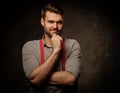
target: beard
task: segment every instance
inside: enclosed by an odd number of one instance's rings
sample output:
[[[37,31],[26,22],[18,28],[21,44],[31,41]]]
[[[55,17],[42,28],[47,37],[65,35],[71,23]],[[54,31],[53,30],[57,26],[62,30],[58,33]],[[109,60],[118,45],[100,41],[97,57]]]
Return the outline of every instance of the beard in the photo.
[[[60,31],[56,29],[55,28],[56,32],[54,33],[50,33],[52,32],[50,31],[54,29],[51,29],[48,31],[44,30],[46,35],[51,38],[52,38],[53,34],[61,35],[62,31],[63,30]]]

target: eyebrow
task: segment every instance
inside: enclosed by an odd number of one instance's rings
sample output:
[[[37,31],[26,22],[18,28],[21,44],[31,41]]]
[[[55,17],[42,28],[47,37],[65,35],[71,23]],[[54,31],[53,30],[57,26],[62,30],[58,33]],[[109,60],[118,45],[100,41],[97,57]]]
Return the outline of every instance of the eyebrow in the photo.
[[[53,22],[59,23],[63,23],[63,21],[61,20],[58,21],[48,20],[48,22],[55,23]]]

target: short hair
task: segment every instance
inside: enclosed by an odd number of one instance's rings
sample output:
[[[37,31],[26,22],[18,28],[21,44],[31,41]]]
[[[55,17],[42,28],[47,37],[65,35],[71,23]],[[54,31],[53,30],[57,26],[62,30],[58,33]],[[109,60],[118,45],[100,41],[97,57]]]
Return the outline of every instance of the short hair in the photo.
[[[53,12],[54,13],[59,14],[63,16],[64,12],[64,10],[59,6],[56,4],[50,3],[46,5],[42,8],[41,13],[41,18],[43,18],[44,19],[47,11]]]

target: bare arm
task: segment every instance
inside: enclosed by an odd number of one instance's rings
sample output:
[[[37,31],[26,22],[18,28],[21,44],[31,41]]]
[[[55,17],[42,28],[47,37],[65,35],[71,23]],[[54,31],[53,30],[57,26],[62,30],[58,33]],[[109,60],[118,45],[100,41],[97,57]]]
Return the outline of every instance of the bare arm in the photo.
[[[39,85],[39,83],[41,83],[44,79],[48,77],[54,65],[58,55],[57,53],[53,52],[44,63],[39,66],[34,70],[32,72],[30,75],[31,82],[34,84]]]
[[[52,39],[51,40],[53,44],[53,51],[50,56],[46,59],[46,61],[35,69],[34,69],[30,75],[30,79],[32,83],[38,85],[47,78],[50,74],[55,63],[61,49],[61,42],[62,38],[61,37],[57,35],[53,35]]]
[[[61,85],[73,85],[75,80],[76,80],[75,76],[67,71],[58,71],[60,72],[55,72],[51,75],[50,80],[49,84],[50,82],[50,84]]]
[[[65,61],[68,61],[66,62],[66,66],[65,70],[67,71],[63,71],[55,72],[51,75],[50,80],[50,82],[51,84],[60,85],[58,84],[63,85],[73,85],[77,78],[79,77],[80,73],[80,63],[81,51],[80,46],[75,40],[72,46],[73,46],[73,47],[70,53],[70,54],[69,58]]]

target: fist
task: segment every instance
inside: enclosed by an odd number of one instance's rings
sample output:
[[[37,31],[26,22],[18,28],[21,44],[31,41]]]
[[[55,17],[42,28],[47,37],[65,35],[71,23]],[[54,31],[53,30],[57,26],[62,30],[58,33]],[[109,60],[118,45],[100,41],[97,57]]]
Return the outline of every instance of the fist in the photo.
[[[53,46],[54,50],[58,52],[59,51],[61,50],[61,45],[63,41],[63,38],[60,36],[56,34],[53,34],[52,38],[51,39]]]

